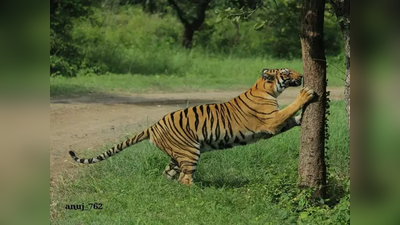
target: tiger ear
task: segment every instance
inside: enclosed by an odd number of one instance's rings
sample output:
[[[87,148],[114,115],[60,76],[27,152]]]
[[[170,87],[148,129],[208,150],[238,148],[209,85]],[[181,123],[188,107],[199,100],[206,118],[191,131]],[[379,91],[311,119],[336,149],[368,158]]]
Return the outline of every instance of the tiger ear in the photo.
[[[273,74],[271,74],[269,69],[264,69],[263,68],[262,73],[261,75],[264,80],[273,81],[275,77]]]
[[[290,75],[290,70],[286,68],[284,69],[282,69],[281,73],[284,75]]]

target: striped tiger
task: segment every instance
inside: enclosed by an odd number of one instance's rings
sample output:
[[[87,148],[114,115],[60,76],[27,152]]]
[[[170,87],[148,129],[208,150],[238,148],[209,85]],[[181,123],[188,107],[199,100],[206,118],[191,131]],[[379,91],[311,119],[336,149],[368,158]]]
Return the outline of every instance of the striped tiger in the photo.
[[[100,162],[130,146],[147,139],[154,145],[167,154],[171,159],[163,173],[166,178],[171,179],[178,177],[180,183],[189,185],[193,184],[193,175],[196,169],[201,153],[212,150],[233,148],[234,146],[250,144],[262,139],[267,139],[301,124],[301,115],[295,116],[296,112],[300,110],[302,106],[312,100],[315,92],[308,88],[302,88],[295,101],[281,111],[276,98],[289,86],[301,86],[302,75],[294,70],[285,68],[286,69],[263,69],[261,76],[249,90],[227,102],[216,104],[204,104],[176,111],[166,115],[152,126],[138,134],[115,146],[97,157],[86,159],[77,157],[73,151],[68,152],[77,163],[90,164]]]

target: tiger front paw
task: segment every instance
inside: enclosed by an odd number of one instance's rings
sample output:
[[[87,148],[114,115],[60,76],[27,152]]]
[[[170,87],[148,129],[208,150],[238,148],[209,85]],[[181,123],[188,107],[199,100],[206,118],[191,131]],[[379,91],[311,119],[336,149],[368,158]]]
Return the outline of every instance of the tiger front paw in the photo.
[[[298,96],[299,100],[303,102],[303,104],[305,104],[311,101],[315,97],[315,93],[314,90],[311,89],[307,87],[303,87],[300,91],[299,95]]]

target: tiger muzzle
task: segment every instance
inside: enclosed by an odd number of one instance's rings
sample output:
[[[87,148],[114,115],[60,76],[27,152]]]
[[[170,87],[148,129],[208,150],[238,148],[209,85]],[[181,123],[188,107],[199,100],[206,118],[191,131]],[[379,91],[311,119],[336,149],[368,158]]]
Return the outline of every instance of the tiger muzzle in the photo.
[[[289,84],[291,86],[300,86],[302,83],[302,77],[296,79],[292,79]]]

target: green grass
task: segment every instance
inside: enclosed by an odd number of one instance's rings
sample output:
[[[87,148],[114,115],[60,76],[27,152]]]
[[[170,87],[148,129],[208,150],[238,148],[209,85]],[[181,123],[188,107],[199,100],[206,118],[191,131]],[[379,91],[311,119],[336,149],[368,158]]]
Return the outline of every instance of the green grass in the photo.
[[[155,70],[148,73],[142,70],[140,74],[122,74],[92,75],[80,76],[71,78],[65,77],[50,77],[50,97],[79,95],[94,92],[131,92],[135,93],[140,92],[176,92],[224,89],[225,90],[251,87],[259,77],[263,68],[281,68],[288,67],[302,72],[302,60],[297,60],[289,61],[285,60],[252,58],[234,58],[218,56],[211,57],[203,54],[195,53],[190,54],[178,51],[174,53],[169,53],[168,62],[164,62],[162,68],[166,68],[162,73],[159,63],[159,58],[153,61],[150,59],[143,60],[149,70]],[[327,73],[329,86],[343,86],[343,81],[344,75],[335,66],[330,66]]]
[[[349,192],[347,182],[350,178],[350,139],[347,127],[343,101],[331,102],[329,151],[327,152],[329,177],[330,201],[320,207],[307,200],[307,193],[296,188],[300,129],[296,127],[292,130],[268,140],[261,141],[255,144],[222,151],[214,151],[202,155],[195,178],[195,186],[188,187],[166,180],[161,174],[168,162],[167,156],[147,141],[138,144],[118,155],[98,164],[80,167],[77,176],[72,181],[66,180],[56,190],[56,198],[51,200],[57,203],[58,216],[51,223],[56,224],[295,224],[343,224],[349,214]],[[63,209],[66,204],[87,204],[93,202],[103,203],[104,210],[75,211]],[[92,156],[87,152],[79,151],[81,156]],[[98,154],[106,149],[98,149]]]

